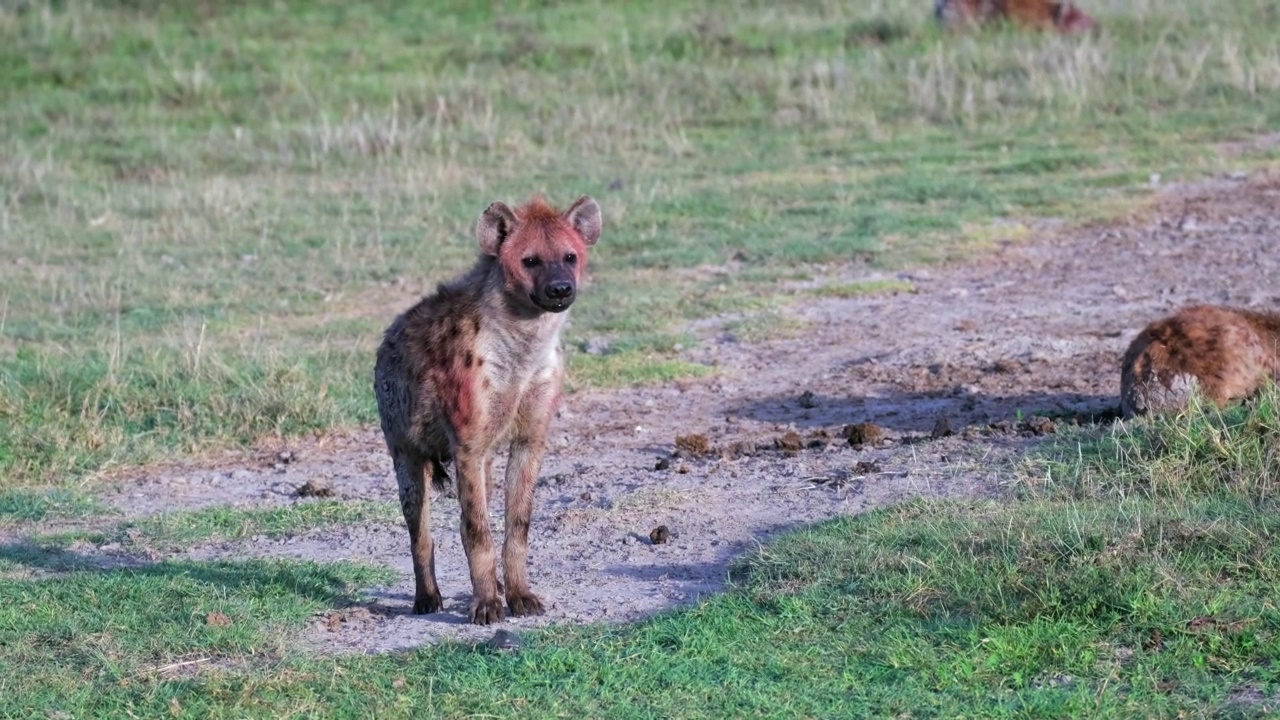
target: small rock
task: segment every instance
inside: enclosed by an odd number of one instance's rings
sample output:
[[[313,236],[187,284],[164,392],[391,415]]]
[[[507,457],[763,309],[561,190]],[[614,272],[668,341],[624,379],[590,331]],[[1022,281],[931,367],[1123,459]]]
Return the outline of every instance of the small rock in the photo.
[[[689,469],[684,463],[680,463],[675,470],[679,474],[689,474]]]
[[[282,450],[276,454],[276,460],[280,463],[288,464],[293,462],[297,459],[297,455],[293,451],[287,450]]]
[[[656,471],[663,471],[669,469],[671,464],[669,459],[665,458],[658,458],[653,469]]]
[[[951,436],[955,433],[950,420],[947,416],[940,416],[936,421],[931,433],[931,437],[935,439]]]
[[[584,492],[580,494],[579,499],[584,502],[590,502],[593,498],[592,494],[588,491],[584,491]]]
[[[664,544],[668,541],[670,534],[668,527],[664,525],[660,525],[652,530],[649,535],[652,544],[656,545],[660,544]]]
[[[496,652],[511,652],[518,651],[521,647],[521,643],[518,636],[507,630],[503,629],[497,631],[491,639],[486,643],[486,647],[490,650]]]
[[[798,401],[801,408],[807,409],[811,409],[817,406],[816,396],[812,391],[806,390],[799,396]]]

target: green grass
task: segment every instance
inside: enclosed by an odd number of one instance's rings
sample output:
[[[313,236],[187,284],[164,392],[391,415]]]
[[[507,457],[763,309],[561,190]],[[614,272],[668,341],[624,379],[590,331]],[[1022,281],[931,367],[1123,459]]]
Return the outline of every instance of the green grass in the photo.
[[[33,489],[0,488],[0,526],[24,522],[36,522],[52,518],[78,518],[101,513],[103,509],[98,502],[80,492],[58,488]]]
[[[171,665],[188,662],[195,673],[207,666],[227,668],[266,663],[290,653],[290,632],[317,610],[346,602],[354,588],[384,579],[386,574],[360,566],[255,560],[241,563],[168,562],[110,571],[84,571],[53,580],[0,583],[0,712],[7,716],[31,716],[32,712],[55,717],[119,715],[125,706],[103,694],[153,685]],[[0,548],[0,556],[9,555],[9,548]]]
[[[1280,711],[1280,614],[1274,601],[1280,588],[1280,508],[1271,486],[1280,426],[1274,422],[1280,396],[1272,389],[1259,400],[1224,412],[1208,407],[1108,428],[1086,428],[1043,450],[1019,501],[914,502],[797,531],[753,552],[736,567],[733,588],[695,606],[628,626],[561,627],[530,633],[518,654],[492,654],[480,646],[450,644],[398,655],[319,657],[289,650],[307,610],[340,602],[353,583],[374,581],[351,567],[164,564],[0,586],[0,670],[22,668],[0,695],[0,715],[132,715],[402,717],[410,716],[737,717],[1257,717]],[[182,657],[220,660],[179,679],[153,670]],[[226,614],[231,625],[207,628],[210,611]],[[48,559],[7,550],[37,567]],[[101,616],[108,599],[119,623]]]
[[[42,552],[72,560],[65,550],[73,542],[115,543],[134,551],[173,552],[213,540],[230,541],[259,536],[275,538],[326,527],[375,522],[399,524],[403,519],[395,503],[364,501],[313,500],[283,507],[247,509],[219,506],[193,511],[167,512],[89,529],[72,529],[51,533],[40,532],[38,526],[27,525],[26,529],[35,531],[27,535],[25,543],[33,553]],[[62,565],[74,566],[74,562],[63,562]]]
[[[907,293],[914,293],[916,289],[913,283],[905,280],[891,279],[880,279],[855,282],[824,284],[810,289],[811,294],[821,297],[852,298],[869,295]]]
[[[55,483],[99,471],[317,429],[348,427],[374,418],[368,377],[377,336],[394,313],[475,256],[469,227],[487,202],[545,192],[560,203],[589,191],[603,202],[607,228],[567,341],[604,336],[623,349],[632,338],[680,335],[691,318],[762,312],[790,298],[779,278],[810,275],[807,264],[859,259],[886,269],[966,253],[996,217],[1090,219],[1142,198],[1151,173],[1173,180],[1275,160],[1275,153],[1223,160],[1214,144],[1274,128],[1280,113],[1280,64],[1273,4],[1175,2],[1098,8],[1104,34],[1087,40],[1000,32],[958,37],[936,33],[925,9],[890,2],[716,3],[704,1],[507,3],[501,10],[453,2],[134,3],[37,0],[0,7],[0,12],[0,383],[0,474],[8,484]],[[579,354],[571,362],[575,388],[658,381],[701,371],[643,343],[604,358]],[[895,31],[883,46],[860,41],[878,23]]]
[[[220,506],[198,511],[161,514],[121,525],[119,532],[127,536],[137,532],[150,543],[168,547],[183,547],[213,539],[232,540],[255,536],[279,537],[322,527],[367,522],[402,522],[399,508],[394,502],[315,500],[286,507],[265,509],[238,509]]]

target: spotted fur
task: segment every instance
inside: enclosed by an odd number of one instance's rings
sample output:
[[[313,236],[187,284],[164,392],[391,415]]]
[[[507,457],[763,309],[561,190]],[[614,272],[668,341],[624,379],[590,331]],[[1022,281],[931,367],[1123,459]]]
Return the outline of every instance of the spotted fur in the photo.
[[[1063,33],[1091,32],[1097,29],[1096,22],[1071,2],[1061,2],[1053,0],[935,0],[935,17],[945,28],[954,29],[966,26],[1004,22],[1008,22],[1018,26],[1042,29],[1053,29]]]
[[[448,464],[454,463],[462,517],[461,532],[474,590],[469,616],[477,625],[501,621],[504,615],[487,504],[494,488],[493,453],[509,448],[505,482],[505,534],[502,555],[507,605],[513,615],[542,614],[545,605],[530,589],[527,574],[527,538],[532,511],[533,489],[541,466],[548,426],[558,405],[564,371],[560,335],[584,268],[588,249],[598,241],[602,227],[600,208],[592,198],[584,196],[563,213],[539,199],[513,210],[496,201],[481,214],[475,233],[482,253],[470,272],[441,286],[392,322],[377,353],[375,388],[383,432],[397,478],[402,508],[409,532],[415,577],[414,613],[432,613],[443,608],[434,568],[434,545],[429,527],[425,472],[429,466],[434,485],[442,489],[449,481]]]
[[[1126,418],[1151,412],[1184,409],[1191,393],[1197,390],[1206,398],[1220,405],[1255,395],[1268,378],[1276,378],[1280,372],[1280,315],[1227,307],[1198,305],[1185,307],[1173,315],[1151,323],[1131,343],[1121,363],[1121,407]]]

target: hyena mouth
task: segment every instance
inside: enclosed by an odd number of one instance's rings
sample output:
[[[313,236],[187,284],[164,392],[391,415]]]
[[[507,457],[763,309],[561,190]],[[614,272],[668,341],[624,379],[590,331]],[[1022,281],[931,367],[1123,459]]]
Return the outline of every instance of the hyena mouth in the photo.
[[[531,299],[534,305],[542,310],[547,312],[558,313],[567,310],[572,304],[574,298],[546,298],[536,295],[531,295]]]

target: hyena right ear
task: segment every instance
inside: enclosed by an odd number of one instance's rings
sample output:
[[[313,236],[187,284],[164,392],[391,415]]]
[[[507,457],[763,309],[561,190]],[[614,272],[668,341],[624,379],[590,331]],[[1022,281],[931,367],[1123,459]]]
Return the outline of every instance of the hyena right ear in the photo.
[[[482,252],[491,256],[497,256],[503,242],[513,230],[516,223],[516,217],[510,208],[502,202],[495,201],[487,207],[478,220],[475,232],[478,243]]]

